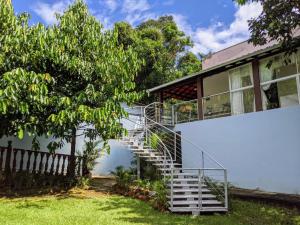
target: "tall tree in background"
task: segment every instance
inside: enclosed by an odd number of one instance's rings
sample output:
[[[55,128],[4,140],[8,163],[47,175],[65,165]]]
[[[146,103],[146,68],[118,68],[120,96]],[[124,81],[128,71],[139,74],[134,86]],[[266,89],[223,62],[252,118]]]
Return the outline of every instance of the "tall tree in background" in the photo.
[[[300,43],[300,39],[293,39],[293,34],[296,29],[300,29],[300,0],[235,0],[242,5],[251,2],[258,2],[262,5],[263,9],[262,13],[256,18],[249,20],[249,26],[251,34],[250,41],[255,45],[262,45],[266,44],[269,40],[275,40],[279,41],[282,45],[282,47],[287,49],[290,54],[297,49],[293,48],[294,44],[299,45]]]
[[[142,23],[135,28],[125,22],[115,23],[115,30],[118,31],[118,43],[126,48],[131,46],[138,55],[143,64],[135,80],[138,90],[145,90],[150,88],[186,75],[201,70],[201,61],[192,53],[187,51],[187,48],[191,47],[193,44],[190,38],[186,36],[183,32],[179,30],[172,16],[163,16],[156,20],[151,19]]]
[[[80,129],[82,135],[92,140],[98,137],[102,138],[106,147],[108,139],[122,134],[123,130],[118,120],[126,115],[121,103],[131,104],[139,98],[134,90],[135,86],[134,79],[139,66],[136,53],[129,47],[125,49],[118,45],[117,32],[103,31],[102,26],[94,17],[90,15],[87,7],[82,0],[78,0],[66,10],[64,14],[58,18],[57,25],[46,27],[40,24],[28,27],[28,17],[25,13],[20,16],[15,16],[12,7],[5,3],[6,0],[0,0],[0,107],[1,135],[15,135],[23,139],[24,131],[35,136],[45,135],[52,136],[71,143],[71,154],[74,159],[76,140],[76,130]],[[61,142],[54,142],[48,146],[52,149],[59,147]],[[70,172],[74,172],[74,160],[71,160],[70,165]]]

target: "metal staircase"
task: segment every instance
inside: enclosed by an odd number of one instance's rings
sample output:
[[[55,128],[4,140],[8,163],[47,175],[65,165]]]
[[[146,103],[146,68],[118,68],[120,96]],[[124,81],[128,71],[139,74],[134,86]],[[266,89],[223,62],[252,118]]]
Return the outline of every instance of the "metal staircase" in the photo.
[[[160,103],[153,103],[145,107],[136,107],[128,110],[129,116],[127,120],[133,125],[133,129],[129,130],[127,135],[123,137],[122,142],[126,144],[138,157],[152,163],[162,175],[166,181],[169,189],[168,200],[170,212],[189,212],[197,215],[203,212],[226,212],[228,208],[227,181],[227,172],[224,167],[198,146],[194,144],[173,130],[174,126],[172,114],[165,106]],[[182,157],[181,143],[183,143],[193,150],[192,154],[192,158],[195,153],[196,162],[196,166],[190,166],[188,162],[190,157]]]

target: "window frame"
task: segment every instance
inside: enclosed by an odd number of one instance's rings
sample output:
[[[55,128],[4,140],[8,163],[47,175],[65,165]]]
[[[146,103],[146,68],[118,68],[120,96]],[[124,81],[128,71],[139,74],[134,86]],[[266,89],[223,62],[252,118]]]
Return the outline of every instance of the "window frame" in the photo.
[[[290,57],[293,57],[295,61],[296,69],[296,74],[294,74],[287,76],[271,80],[262,82],[260,82],[260,89],[261,93],[263,90],[263,86],[275,83],[292,79],[295,79],[296,81],[297,92],[298,100],[298,105],[300,105],[300,72],[299,70],[300,66],[300,62],[298,62],[298,59],[297,54],[300,54],[300,49],[297,49],[297,53],[293,53]],[[263,60],[264,61],[275,57],[278,56],[281,56],[285,53],[281,53],[279,54],[265,58],[259,61],[259,69]],[[264,102],[263,105],[263,111],[270,110],[265,107]],[[261,70],[258,71],[260,71],[259,74],[260,80],[263,80],[261,79],[262,77]],[[284,107],[280,107],[278,108],[282,108]],[[300,60],[300,57],[299,58]]]
[[[255,100],[254,85],[253,76],[252,63],[250,62],[245,64],[244,64],[234,68],[227,71],[228,72],[229,86],[230,97],[231,111],[231,116],[234,115],[246,114],[248,112],[245,112],[237,114],[233,114],[233,109],[232,111],[233,103],[233,93],[240,92],[245,92],[243,91],[252,89],[254,98],[253,100],[254,100],[253,104],[254,108],[253,112],[255,112],[257,111],[255,105]],[[231,80],[230,71],[232,71],[242,67],[246,67],[246,66],[248,67],[250,74],[250,79],[252,84],[247,86],[235,89],[232,89]],[[244,105],[244,101],[243,99],[243,103]]]

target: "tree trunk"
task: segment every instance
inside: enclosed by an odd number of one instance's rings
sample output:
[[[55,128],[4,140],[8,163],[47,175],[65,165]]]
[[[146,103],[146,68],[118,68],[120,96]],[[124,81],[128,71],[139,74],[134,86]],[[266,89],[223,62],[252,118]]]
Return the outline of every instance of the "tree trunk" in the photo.
[[[68,172],[70,177],[75,177],[76,161],[75,157],[76,145],[76,130],[74,127],[72,130],[71,147],[70,157],[69,164],[69,172]]]

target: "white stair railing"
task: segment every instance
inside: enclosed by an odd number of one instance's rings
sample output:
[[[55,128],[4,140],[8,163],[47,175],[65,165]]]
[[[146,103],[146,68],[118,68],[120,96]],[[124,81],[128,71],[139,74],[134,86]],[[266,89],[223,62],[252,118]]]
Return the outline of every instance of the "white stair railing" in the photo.
[[[208,206],[204,207],[204,202],[202,196],[202,185],[206,185],[213,195],[223,204],[223,208],[227,211],[228,207],[227,178],[227,172],[225,168],[204,150],[170,128],[174,123],[173,117],[174,113],[167,111],[163,104],[155,102],[139,109],[140,113],[140,119],[134,119],[134,120],[127,118],[131,123],[138,124],[135,128],[143,129],[143,134],[136,141],[148,146],[152,151],[156,151],[162,153],[164,157],[163,164],[163,172],[164,178],[169,177],[170,179],[170,204],[171,210],[173,209],[174,193],[173,194],[174,184],[174,177],[187,177],[183,174],[188,174],[197,175],[198,183],[198,199],[197,210],[202,211],[209,211]],[[199,163],[195,167],[189,168],[182,167],[182,154],[181,145],[182,141],[189,144],[196,154],[200,155]]]

